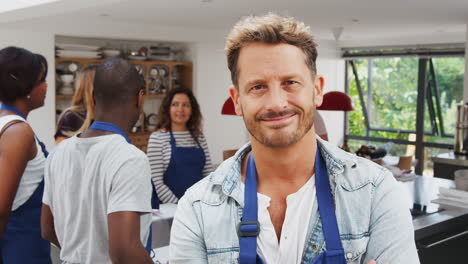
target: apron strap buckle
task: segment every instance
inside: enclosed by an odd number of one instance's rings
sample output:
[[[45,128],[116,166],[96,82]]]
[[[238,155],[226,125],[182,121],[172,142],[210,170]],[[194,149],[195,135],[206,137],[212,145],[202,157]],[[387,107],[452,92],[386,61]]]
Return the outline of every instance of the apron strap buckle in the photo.
[[[239,237],[256,237],[259,235],[260,231],[260,223],[257,221],[241,221],[238,226],[237,231]]]

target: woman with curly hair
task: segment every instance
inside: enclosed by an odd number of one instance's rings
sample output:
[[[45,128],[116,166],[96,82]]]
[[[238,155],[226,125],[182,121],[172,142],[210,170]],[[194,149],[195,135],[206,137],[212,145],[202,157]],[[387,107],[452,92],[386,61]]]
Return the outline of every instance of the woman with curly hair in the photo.
[[[171,89],[168,94],[163,100],[160,107],[157,131],[152,134],[149,139],[147,153],[150,163],[152,174],[152,178],[158,197],[162,203],[177,203],[178,201],[188,188],[211,172],[213,168],[206,140],[202,132],[202,117],[198,103],[191,90],[183,88]]]

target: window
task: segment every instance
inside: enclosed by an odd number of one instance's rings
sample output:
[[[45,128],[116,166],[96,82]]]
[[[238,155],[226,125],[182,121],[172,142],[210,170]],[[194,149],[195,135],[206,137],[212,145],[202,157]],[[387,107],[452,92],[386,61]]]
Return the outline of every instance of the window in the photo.
[[[391,154],[398,156],[414,152],[415,158],[420,161],[416,167],[416,173],[428,175],[432,174],[432,165],[429,158],[435,153],[447,152],[453,146],[455,129],[456,113],[456,105],[462,103],[463,97],[463,85],[465,60],[463,56],[464,52],[464,46],[452,48],[411,49],[397,50],[399,49],[361,51],[351,50],[345,51],[343,57],[346,57],[347,91],[354,104],[355,110],[347,113],[346,122],[345,137],[353,150],[358,149],[362,143],[379,145],[392,140],[398,147],[393,148]]]

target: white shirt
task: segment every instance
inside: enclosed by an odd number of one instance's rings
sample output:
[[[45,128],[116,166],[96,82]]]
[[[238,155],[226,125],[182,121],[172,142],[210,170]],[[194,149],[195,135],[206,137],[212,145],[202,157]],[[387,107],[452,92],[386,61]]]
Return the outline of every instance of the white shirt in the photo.
[[[27,202],[43,179],[44,175],[44,167],[46,160],[41,148],[36,139],[35,138],[37,152],[35,158],[28,161],[25,168],[18,187],[12,206],[11,211],[13,211],[17,209],[26,202]],[[17,115],[8,115],[0,118],[0,132],[3,128],[3,127],[12,121],[17,120],[21,121],[26,122],[23,118]]]
[[[107,215],[114,212],[125,211],[141,212],[140,221],[140,236],[142,244],[146,245],[149,234],[149,227],[151,223],[151,180],[149,163],[145,154],[134,146],[126,142],[122,136],[114,134],[90,138],[80,138],[75,136],[62,142],[47,159],[45,170],[45,186],[43,202],[49,206],[53,214],[56,233],[61,246],[60,259],[65,263],[111,263],[109,255],[108,230]]]
[[[305,242],[314,202],[316,198],[315,177],[313,176],[295,193],[288,195],[286,199],[287,205],[284,223],[283,221],[282,231],[279,244],[277,236],[268,211],[270,204],[271,198],[258,192],[258,220],[260,224],[260,233],[257,239],[257,253],[265,260],[267,264],[282,264],[286,263],[291,264],[295,263],[300,264],[302,259],[303,250]]]

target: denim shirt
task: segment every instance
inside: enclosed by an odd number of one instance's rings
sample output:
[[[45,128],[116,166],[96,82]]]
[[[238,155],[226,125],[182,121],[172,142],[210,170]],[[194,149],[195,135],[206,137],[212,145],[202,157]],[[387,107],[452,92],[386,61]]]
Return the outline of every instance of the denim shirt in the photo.
[[[404,198],[402,187],[398,185],[391,173],[373,162],[343,151],[334,145],[317,138],[319,147],[326,163],[335,204],[335,210],[342,243],[347,263],[364,263],[373,258],[380,264],[387,262],[391,264],[417,264],[419,261],[415,245],[412,219]],[[237,233],[237,227],[240,221],[244,204],[244,194],[241,188],[241,166],[243,158],[252,149],[248,143],[232,157],[221,164],[212,174],[188,189],[179,202],[171,230],[170,253],[171,263],[239,263],[239,241]],[[315,198],[308,228],[302,256],[302,263],[311,263],[322,252],[326,250],[317,203]]]

